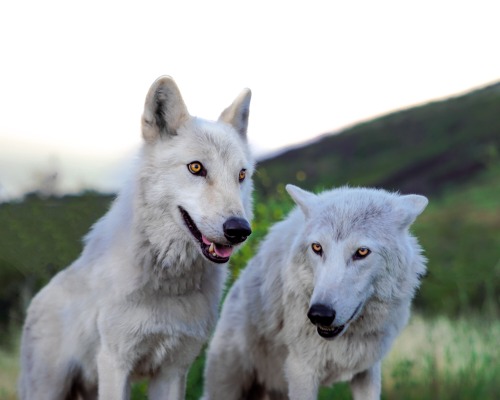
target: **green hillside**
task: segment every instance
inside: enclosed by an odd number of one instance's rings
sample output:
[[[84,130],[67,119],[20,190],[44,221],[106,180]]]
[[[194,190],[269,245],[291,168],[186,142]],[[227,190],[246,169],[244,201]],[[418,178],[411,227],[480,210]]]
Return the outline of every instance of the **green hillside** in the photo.
[[[309,189],[348,184],[355,185],[376,186],[403,192],[414,192],[428,195],[440,193],[445,189],[455,187],[473,179],[480,173],[500,162],[500,83],[461,96],[398,112],[352,127],[338,134],[326,135],[313,144],[293,149],[259,163],[257,186],[258,192],[272,194],[284,183],[293,183]]]

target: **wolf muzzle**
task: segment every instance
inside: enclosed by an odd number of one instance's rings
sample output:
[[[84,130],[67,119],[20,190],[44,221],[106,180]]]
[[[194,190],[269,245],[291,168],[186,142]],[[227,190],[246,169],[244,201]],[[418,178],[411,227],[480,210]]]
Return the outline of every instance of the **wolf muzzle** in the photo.
[[[322,304],[313,304],[310,308],[307,315],[310,320],[316,327],[318,334],[325,339],[333,339],[344,331],[345,325],[336,326],[331,324],[335,321],[336,315],[336,311],[329,307]]]
[[[333,322],[335,320],[336,314],[335,310],[334,310],[329,307],[322,304],[313,304],[310,308],[307,315],[310,321],[315,325],[330,326]]]
[[[223,226],[224,236],[229,242],[233,244],[237,244],[245,241],[252,231],[251,230],[249,223],[246,219],[242,218],[235,217],[231,217],[224,222]]]

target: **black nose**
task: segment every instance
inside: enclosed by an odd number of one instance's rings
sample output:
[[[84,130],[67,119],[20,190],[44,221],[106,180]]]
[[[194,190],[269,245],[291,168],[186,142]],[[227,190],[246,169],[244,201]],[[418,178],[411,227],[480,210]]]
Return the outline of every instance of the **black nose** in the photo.
[[[242,218],[234,217],[230,217],[223,225],[224,235],[228,241],[234,244],[240,243],[246,240],[251,233],[251,229],[249,223],[246,219]]]
[[[307,315],[311,322],[316,325],[329,326],[332,324],[335,318],[336,314],[335,310],[334,310],[329,307],[322,304],[313,304],[310,308]]]

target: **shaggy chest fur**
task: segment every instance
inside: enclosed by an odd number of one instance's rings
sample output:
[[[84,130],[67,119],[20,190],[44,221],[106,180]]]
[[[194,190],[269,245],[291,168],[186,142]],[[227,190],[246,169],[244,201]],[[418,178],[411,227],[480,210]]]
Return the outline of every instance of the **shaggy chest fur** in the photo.
[[[319,337],[313,337],[308,339],[313,344],[317,346],[308,346],[308,349],[296,349],[302,352],[302,356],[311,365],[318,375],[318,380],[321,385],[328,386],[334,383],[342,381],[348,381],[356,374],[367,369],[382,358],[383,355],[381,349],[382,333],[375,333],[368,335],[361,335],[353,333],[328,341]],[[318,336],[316,332],[313,333]]]
[[[361,318],[350,327],[350,331],[341,337],[330,340],[326,340],[318,335],[315,328],[306,317],[307,303],[295,301],[285,297],[283,302],[284,306],[283,322],[280,328],[272,332],[268,332],[254,343],[253,347],[256,353],[252,354],[258,375],[258,381],[264,384],[268,389],[287,393],[288,383],[284,373],[287,360],[291,352],[300,360],[304,370],[314,371],[316,380],[323,386],[329,386],[337,382],[348,381],[356,374],[365,370],[382,358],[397,332],[370,331],[368,325],[370,318]],[[302,313],[297,311],[302,309],[306,310]],[[293,318],[300,315],[304,318]]]

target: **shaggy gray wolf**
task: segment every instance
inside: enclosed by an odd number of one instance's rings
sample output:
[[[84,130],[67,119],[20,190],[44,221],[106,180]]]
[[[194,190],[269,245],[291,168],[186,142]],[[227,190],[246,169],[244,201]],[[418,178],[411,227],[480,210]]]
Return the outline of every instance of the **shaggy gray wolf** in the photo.
[[[215,122],[190,116],[176,84],[170,77],[162,77],[153,83],[147,95],[142,120],[143,143],[133,176],[120,192],[107,214],[95,224],[86,238],[82,255],[67,268],[59,273],[33,299],[28,310],[22,336],[19,393],[22,400],[95,399],[129,399],[130,381],[136,378],[149,378],[149,399],[184,399],[186,373],[215,326],[229,259],[235,247],[244,241],[250,233],[252,183],[251,178],[254,167],[246,136],[251,92],[246,88]]]
[[[319,386],[349,380],[354,399],[379,399],[381,391],[381,360],[409,319],[411,302],[425,268],[425,260],[416,239],[408,232],[409,226],[428,204],[427,198],[417,195],[400,195],[376,189],[358,188],[339,188],[316,195],[289,184],[286,189],[298,206],[288,217],[273,227],[254,258],[249,263],[229,292],[207,354],[204,400],[269,399],[316,400]]]

